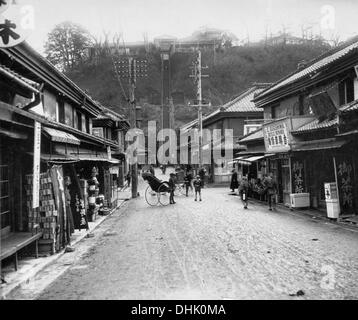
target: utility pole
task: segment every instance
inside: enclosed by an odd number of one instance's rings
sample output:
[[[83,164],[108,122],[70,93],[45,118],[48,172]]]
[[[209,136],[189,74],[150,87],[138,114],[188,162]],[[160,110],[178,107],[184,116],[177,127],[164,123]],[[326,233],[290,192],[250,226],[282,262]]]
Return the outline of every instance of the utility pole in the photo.
[[[202,113],[202,109],[203,105],[205,106],[204,102],[202,98],[202,78],[207,77],[209,76],[207,75],[202,75],[202,69],[206,69],[209,67],[202,67],[202,60],[201,51],[197,49],[196,58],[193,64],[193,73],[190,77],[194,77],[194,82],[196,85],[196,99],[193,105],[198,107],[198,117],[199,139],[199,167],[201,168],[203,164],[202,153],[202,142],[203,134]]]
[[[136,78],[136,60],[130,56],[129,61],[129,70],[130,74],[129,81],[129,89],[130,95],[129,93],[130,115],[130,125],[132,129],[137,127],[136,120],[136,102],[135,98]],[[136,149],[134,155],[135,159],[135,163],[131,164],[131,170],[132,190],[132,198],[136,198],[138,193],[138,174],[137,153]]]
[[[119,78],[124,79],[128,79],[129,91],[129,98],[128,98],[130,118],[130,125],[131,129],[137,128],[136,109],[136,104],[135,93],[137,78],[147,77],[147,60],[143,59],[139,59],[134,57],[129,57],[126,59],[122,59],[116,62],[115,63],[115,69]],[[137,154],[137,150],[135,150],[134,158],[135,162],[130,166],[132,186],[132,198],[136,198],[138,194],[138,171]]]

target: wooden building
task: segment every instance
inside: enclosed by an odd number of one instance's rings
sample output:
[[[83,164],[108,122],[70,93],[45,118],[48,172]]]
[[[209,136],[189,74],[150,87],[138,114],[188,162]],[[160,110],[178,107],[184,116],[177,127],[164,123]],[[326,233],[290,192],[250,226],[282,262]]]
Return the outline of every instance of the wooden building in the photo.
[[[234,155],[235,154],[244,147],[238,143],[239,139],[249,133],[261,127],[263,120],[263,110],[255,107],[254,103],[252,101],[255,95],[263,91],[269,84],[255,83],[248,89],[240,94],[234,99],[223,105],[213,112],[203,117],[203,128],[212,131],[219,128],[224,136],[224,129],[231,129],[233,133],[233,144],[230,148]],[[226,163],[220,166],[216,165],[211,158],[211,164],[205,165],[207,174],[211,176],[211,181],[215,183],[229,183],[230,181],[233,168],[232,164]],[[181,132],[197,128],[198,122],[199,121],[195,120],[181,128]],[[210,146],[208,144],[203,146],[203,150],[218,147],[222,146]]]
[[[247,145],[246,155],[255,154],[255,150],[251,147],[256,140],[264,151],[262,155],[269,159],[266,171],[273,173],[279,185],[279,201],[289,206],[293,205],[292,196],[299,194],[304,194],[309,205],[314,208],[326,210],[326,201],[327,191],[325,187],[325,183],[332,183],[338,186],[338,196],[341,214],[355,214],[357,209],[357,167],[356,137],[358,89],[358,41],[351,41],[316,58],[262,92],[253,99],[258,108],[263,108],[265,122],[260,133],[254,133],[241,139],[240,143]],[[260,140],[255,139],[254,135],[260,135]]]
[[[103,106],[92,98],[27,44],[25,43],[15,47],[0,50],[0,173],[1,257],[2,261],[14,257],[17,262],[17,252],[35,244],[36,250],[54,253],[69,244],[73,230],[88,227],[85,209],[86,195],[86,180],[90,178],[92,167],[107,168],[120,162],[111,155],[119,152],[118,143],[104,137],[97,137],[92,134],[93,121],[103,112]],[[67,183],[69,176],[72,183]]]

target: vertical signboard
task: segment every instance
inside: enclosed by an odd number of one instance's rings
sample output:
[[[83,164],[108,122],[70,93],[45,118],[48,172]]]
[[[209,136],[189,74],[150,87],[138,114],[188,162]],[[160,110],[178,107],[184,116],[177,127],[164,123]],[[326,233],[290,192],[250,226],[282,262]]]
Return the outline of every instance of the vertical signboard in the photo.
[[[41,123],[35,121],[34,130],[34,146],[33,167],[33,209],[37,208],[39,207],[40,175],[40,166],[41,144]]]
[[[304,171],[304,164],[302,160],[296,159],[292,162],[292,178],[293,188],[292,192],[297,194],[298,193],[304,193],[305,191]]]

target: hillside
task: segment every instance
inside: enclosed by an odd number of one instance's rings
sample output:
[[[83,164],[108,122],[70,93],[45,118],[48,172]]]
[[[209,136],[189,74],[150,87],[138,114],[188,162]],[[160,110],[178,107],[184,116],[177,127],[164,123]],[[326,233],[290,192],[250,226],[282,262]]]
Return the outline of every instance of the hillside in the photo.
[[[274,82],[296,69],[299,62],[303,60],[309,61],[329,49],[326,45],[322,44],[310,45],[283,45],[268,47],[263,46],[247,47],[234,47],[219,51],[202,51],[202,64],[210,67],[204,72],[211,77],[203,80],[203,97],[211,101],[213,106],[203,112],[208,113],[237,96],[241,92],[247,88],[254,82]],[[88,61],[67,75],[85,89],[96,99],[118,112],[128,115],[128,109],[126,101],[128,94],[126,83],[122,81],[122,88],[116,78],[111,57],[103,56],[98,62]],[[190,75],[190,67],[194,54],[175,53],[172,57],[172,89],[175,107],[176,126],[186,123],[197,117],[197,110],[186,105],[195,95],[195,88]],[[149,120],[160,120],[160,113],[161,81],[160,74],[161,66],[160,53],[153,47],[145,56],[149,62],[149,78],[138,80],[136,92],[137,104],[143,105],[143,117],[144,123]]]

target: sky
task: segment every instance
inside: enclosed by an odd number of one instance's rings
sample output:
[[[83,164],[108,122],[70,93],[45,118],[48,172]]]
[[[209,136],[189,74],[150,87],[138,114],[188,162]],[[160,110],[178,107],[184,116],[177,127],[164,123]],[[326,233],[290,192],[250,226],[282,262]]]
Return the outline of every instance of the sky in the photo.
[[[47,34],[59,23],[66,21],[70,21],[80,24],[97,37],[103,35],[103,31],[113,33],[121,33],[127,42],[144,40],[143,34],[147,34],[149,40],[161,35],[169,35],[181,38],[189,36],[196,30],[202,27],[211,27],[231,31],[241,40],[249,37],[250,41],[255,41],[263,38],[266,32],[276,34],[285,28],[287,32],[298,35],[302,34],[302,27],[313,27],[314,33],[321,31],[324,36],[328,37],[339,34],[341,41],[358,34],[358,0],[193,0],[50,0],[16,0],[29,2],[34,8],[35,18],[35,29],[27,39],[30,44],[38,51],[43,52],[43,46],[47,38]]]

